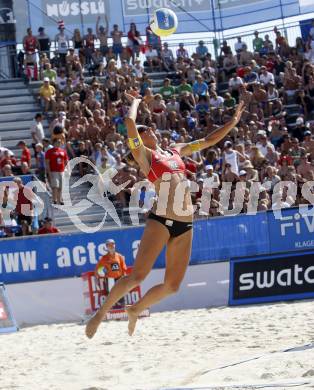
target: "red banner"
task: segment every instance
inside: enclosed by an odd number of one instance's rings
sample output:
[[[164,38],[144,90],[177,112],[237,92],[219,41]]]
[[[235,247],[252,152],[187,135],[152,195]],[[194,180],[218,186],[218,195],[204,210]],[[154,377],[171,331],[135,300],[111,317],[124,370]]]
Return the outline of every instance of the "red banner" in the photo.
[[[85,305],[85,313],[87,316],[91,315],[96,312],[99,308],[106,300],[107,295],[108,295],[106,279],[104,278],[96,278],[94,272],[93,271],[82,274],[82,279],[84,283],[84,291],[83,293]],[[141,296],[141,290],[140,286],[137,286],[124,296],[124,302],[125,306],[129,306],[134,304],[140,300]],[[106,320],[117,319],[127,319],[127,315],[124,307],[121,307],[121,305],[116,305],[108,312]],[[149,310],[146,310],[141,313],[140,317],[149,316]],[[131,273],[132,269],[133,268],[129,267],[127,273]]]

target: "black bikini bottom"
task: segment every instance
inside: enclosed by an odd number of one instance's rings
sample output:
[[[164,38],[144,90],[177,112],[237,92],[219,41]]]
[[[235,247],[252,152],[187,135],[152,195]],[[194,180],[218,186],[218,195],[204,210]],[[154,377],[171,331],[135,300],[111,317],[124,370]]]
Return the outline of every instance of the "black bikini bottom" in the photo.
[[[183,222],[165,218],[157,215],[151,212],[148,217],[148,219],[151,219],[157,221],[163,225],[167,228],[171,237],[177,237],[188,231],[192,229],[193,225],[192,222]]]

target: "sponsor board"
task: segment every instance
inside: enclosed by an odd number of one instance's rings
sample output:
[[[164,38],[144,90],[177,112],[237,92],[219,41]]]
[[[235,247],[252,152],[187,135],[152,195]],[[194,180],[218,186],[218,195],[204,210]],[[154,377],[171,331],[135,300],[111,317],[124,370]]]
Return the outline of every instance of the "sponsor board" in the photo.
[[[105,278],[96,279],[94,272],[88,272],[81,275],[84,285],[84,289],[83,294],[85,306],[85,315],[89,316],[95,313],[106,300],[108,293]],[[114,306],[107,314],[106,319],[109,320],[123,319],[127,319],[127,315],[125,307],[130,306],[134,304],[140,300],[141,296],[141,287],[137,286],[124,296],[124,302],[125,308],[118,305]],[[149,316],[149,310],[145,310],[139,315],[142,317]],[[127,274],[131,273],[132,268],[128,267]]]
[[[270,244],[270,252],[279,252],[295,250],[309,249],[314,248],[314,241],[313,237],[314,229],[314,208],[310,209],[306,207],[302,207],[296,208],[282,210],[280,216],[275,212],[267,212]]]
[[[152,13],[153,10],[159,8],[170,8],[174,10],[177,14],[189,12],[195,13],[196,12],[205,12],[211,10],[211,0],[175,0],[177,1],[169,0],[123,0],[123,10],[124,16],[128,17],[133,16],[147,16],[147,13]]]
[[[12,313],[9,301],[7,296],[6,293],[4,284],[0,283],[0,334],[3,333],[8,333],[17,331],[18,329],[15,319]]]
[[[254,258],[232,259],[230,262],[230,278],[229,305],[237,305],[264,302],[269,302],[285,300],[292,300],[309,298],[314,297],[314,251],[296,253],[290,252],[274,256],[265,256]]]
[[[62,19],[67,25],[76,24],[78,17],[84,17],[84,23],[91,23],[95,24],[97,16],[103,16],[107,11],[106,2],[104,1],[87,0],[83,1],[74,0],[70,1],[54,0],[42,0],[42,9],[48,17],[46,20],[48,25],[50,24],[55,25],[55,21],[53,20],[58,20]]]

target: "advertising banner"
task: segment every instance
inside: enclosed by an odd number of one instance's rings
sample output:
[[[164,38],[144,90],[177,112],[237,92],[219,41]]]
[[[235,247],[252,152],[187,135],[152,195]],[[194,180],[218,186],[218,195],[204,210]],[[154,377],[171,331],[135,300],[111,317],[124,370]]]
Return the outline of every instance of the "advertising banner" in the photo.
[[[229,305],[237,305],[255,303],[289,300],[302,299],[314,297],[314,268],[313,259],[314,251],[309,252],[287,253],[275,256],[264,256],[256,258],[248,258],[231,260],[230,265],[230,278]]]
[[[21,43],[27,27],[31,26],[36,35],[40,26],[45,27],[47,33],[53,40],[57,32],[57,21],[64,20],[67,34],[71,37],[74,29],[79,28],[82,34],[86,34],[88,28],[93,28],[94,32],[97,19],[100,15],[102,26],[104,22],[104,16],[108,15],[110,30],[114,24],[118,24],[120,29],[126,34],[129,29],[129,23],[135,22],[140,32],[144,34],[154,9],[164,7],[173,9],[179,18],[178,33],[207,32],[219,31],[272,20],[285,18],[303,13],[314,11],[314,4],[312,0],[263,0],[83,0],[14,0],[14,13],[17,21],[17,41]],[[13,0],[1,0],[5,2],[12,2]]]
[[[94,272],[87,272],[82,275],[82,279],[84,284],[83,296],[85,304],[85,313],[86,317],[93,315],[107,299],[108,293],[107,284],[104,278],[100,279],[96,279]],[[130,306],[134,304],[140,300],[142,296],[141,291],[141,286],[136,286],[124,296],[124,305],[117,305],[113,306],[111,310],[106,314],[106,320],[116,319],[116,320],[128,318],[127,313],[125,309],[126,306]],[[149,316],[149,310],[147,309],[142,312],[139,317]],[[129,267],[126,273],[130,274],[132,270],[132,267]]]
[[[313,234],[314,230],[314,209],[310,210],[306,208],[293,208],[289,209],[281,210],[281,217],[278,213],[267,212],[270,246],[270,253],[307,249],[314,248],[314,238]]]
[[[109,238],[115,239],[117,251],[125,256],[127,265],[133,265],[143,231],[143,227],[132,227],[128,228],[103,231],[92,234],[79,233],[55,235],[36,236],[27,238],[10,239],[2,241],[0,249],[0,281],[7,283],[16,283],[79,276],[84,272],[92,270],[101,256],[106,253],[105,241]],[[195,222],[191,259],[190,264],[199,264],[203,263],[228,260],[233,256],[244,256],[268,253],[269,247],[267,225],[267,218],[265,213],[260,213],[255,216],[242,215],[235,217],[217,218]],[[165,252],[163,251],[154,263],[154,268],[165,268]]]
[[[306,42],[309,38],[310,31],[312,27],[313,19],[307,19],[309,20],[304,20],[299,22],[302,36],[302,39]],[[313,9],[314,11],[314,8]]]
[[[269,253],[269,243],[267,221],[267,213],[259,213],[255,215],[247,215],[241,214],[236,216],[212,218],[194,223],[194,234],[192,252],[192,264],[195,260],[199,264],[202,260],[205,262],[209,260],[228,260],[232,257],[241,257],[259,254]]]
[[[14,332],[18,330],[17,325],[13,316],[8,299],[6,293],[4,284],[0,283],[0,334],[5,333]]]
[[[127,265],[132,265],[137,252],[143,228],[133,228],[120,230],[104,231],[92,234],[78,234],[52,235],[38,236],[26,239],[10,239],[1,241],[0,256],[0,281],[7,283],[14,283],[80,276],[84,272],[93,270],[100,257],[106,253],[105,241],[110,238],[115,240],[117,251],[125,256]],[[157,267],[165,264],[158,264],[165,257],[161,257],[156,262]]]

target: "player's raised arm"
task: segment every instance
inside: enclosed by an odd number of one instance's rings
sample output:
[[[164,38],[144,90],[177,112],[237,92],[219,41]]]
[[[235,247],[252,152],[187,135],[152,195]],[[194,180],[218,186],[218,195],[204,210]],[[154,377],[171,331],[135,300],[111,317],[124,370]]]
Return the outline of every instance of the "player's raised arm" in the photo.
[[[131,107],[130,105],[129,111],[125,119],[125,123],[127,130],[129,147],[133,156],[137,163],[141,166],[148,167],[149,165],[149,151],[144,145],[136,124],[137,113],[139,105],[142,100],[135,98],[129,94],[125,94],[125,96],[131,103]]]
[[[216,144],[220,141],[225,138],[232,129],[237,125],[241,118],[241,116],[245,108],[244,102],[240,102],[231,120],[224,125],[225,126],[220,127],[207,136],[203,138],[189,143],[183,144],[179,144],[175,146],[179,151],[181,156],[187,156],[191,155],[194,151],[200,151]]]

